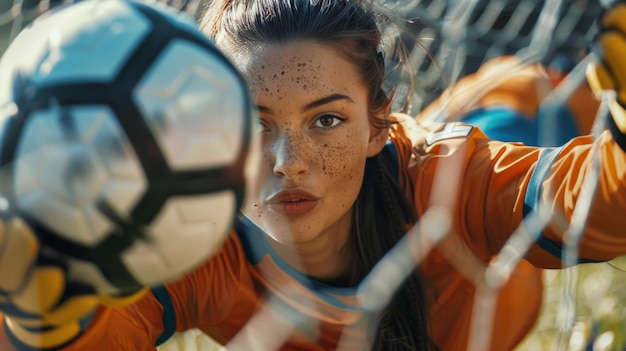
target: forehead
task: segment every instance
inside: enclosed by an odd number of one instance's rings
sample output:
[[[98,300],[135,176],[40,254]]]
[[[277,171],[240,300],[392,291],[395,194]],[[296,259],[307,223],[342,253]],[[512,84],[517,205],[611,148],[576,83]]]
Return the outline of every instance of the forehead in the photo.
[[[365,86],[355,66],[343,56],[341,52],[328,45],[309,42],[295,42],[291,43],[268,45],[248,53],[248,57],[244,59],[245,65],[242,69],[248,79],[253,95],[292,96],[296,92],[304,92],[312,94],[342,93],[346,94],[355,90],[365,90]]]

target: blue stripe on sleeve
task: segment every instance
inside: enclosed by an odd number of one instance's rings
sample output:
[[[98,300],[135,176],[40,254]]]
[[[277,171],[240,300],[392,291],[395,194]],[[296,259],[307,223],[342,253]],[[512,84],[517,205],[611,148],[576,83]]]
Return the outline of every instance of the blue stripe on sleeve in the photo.
[[[550,168],[561,151],[561,148],[546,148],[540,153],[536,168],[535,169],[528,184],[524,201],[524,218],[533,211],[538,210],[541,199],[541,189],[543,181],[549,172]],[[536,242],[539,246],[557,258],[561,260],[561,247],[549,240],[542,234],[537,238]]]
[[[561,148],[547,148],[542,150],[535,170],[532,175],[528,185],[524,202],[524,218],[533,210],[538,210],[541,199],[541,188],[543,181],[549,172],[550,168],[560,153]],[[558,259],[562,259],[562,247],[546,238],[543,232],[536,240],[536,244],[549,253]],[[577,263],[591,263],[600,262],[600,261],[579,258]]]
[[[160,302],[164,309],[163,315],[163,319],[164,331],[156,342],[156,346],[160,345],[166,341],[175,333],[176,329],[176,314],[169,294],[164,286],[159,286],[151,289],[156,298]]]
[[[540,202],[541,190],[542,183],[549,171],[556,158],[557,158],[562,148],[544,148],[541,152],[535,169],[528,184],[524,201],[524,216],[527,216],[531,211],[537,210]]]

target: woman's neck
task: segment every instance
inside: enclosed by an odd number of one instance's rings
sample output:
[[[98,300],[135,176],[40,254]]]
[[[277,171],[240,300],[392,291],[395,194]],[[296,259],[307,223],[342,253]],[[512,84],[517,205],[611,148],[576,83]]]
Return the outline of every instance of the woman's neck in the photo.
[[[288,264],[301,273],[318,280],[326,282],[332,285],[347,285],[352,272],[353,262],[353,255],[352,250],[349,244],[349,227],[345,230],[341,230],[342,234],[338,234],[336,230],[331,233],[325,233],[316,237],[314,240],[304,243],[291,244],[279,242],[268,236],[267,237],[268,242],[274,251]]]

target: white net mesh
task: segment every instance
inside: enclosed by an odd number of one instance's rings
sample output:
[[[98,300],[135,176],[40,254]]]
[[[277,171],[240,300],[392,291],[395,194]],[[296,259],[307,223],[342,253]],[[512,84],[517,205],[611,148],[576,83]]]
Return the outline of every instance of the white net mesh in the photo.
[[[488,59],[505,54],[516,54],[527,62],[554,62],[571,71],[569,85],[565,84],[544,101],[564,100],[584,77],[584,65],[592,57],[586,57],[586,47],[597,31],[594,23],[602,9],[596,1],[482,0],[376,0],[377,5],[389,14],[402,20],[402,29],[396,33],[404,38],[416,71],[417,90],[413,103],[416,110],[430,103],[449,83],[475,71]],[[519,346],[517,350],[620,350],[626,342],[623,303],[626,291],[626,272],[606,264],[597,264],[583,267],[545,273],[546,288],[542,315],[533,333]],[[554,213],[542,211],[526,217],[525,229],[520,228],[504,247],[500,256],[487,267],[464,268],[469,280],[480,276],[471,333],[470,351],[479,351],[488,346],[497,291],[507,279],[541,228]],[[436,209],[423,217],[404,242],[391,252],[362,284],[360,291],[363,304],[376,311],[391,295],[402,279],[441,237],[449,223],[446,210]],[[0,5],[0,54],[23,26],[48,8],[73,1],[63,0],[1,0]],[[579,203],[574,220],[569,225],[570,237],[566,260],[576,260],[576,247],[596,183],[593,172],[587,179],[588,186]],[[160,347],[161,351],[188,350],[211,350],[220,348],[197,330],[173,336],[170,341]],[[252,345],[257,349],[274,350],[288,333],[267,335],[256,333],[252,325],[231,343],[234,349]],[[161,0],[197,17],[205,0]],[[263,310],[251,323],[266,324]],[[453,196],[456,190],[447,188],[438,194]],[[300,317],[284,314],[283,322]],[[447,169],[440,172],[455,174]]]
[[[413,104],[416,110],[426,105],[439,95],[443,89],[463,76],[476,71],[483,63],[492,58],[507,54],[523,55],[527,60],[548,63],[554,60],[568,68],[582,58],[584,52],[597,30],[594,21],[599,15],[602,9],[597,0],[565,1],[523,0],[471,0],[465,1],[443,0],[422,0],[400,1],[376,0],[377,4],[392,15],[406,20],[401,34],[408,47],[412,61],[417,68],[418,78]]]
[[[525,54],[529,60],[549,61],[558,60],[568,66],[582,58],[582,52],[596,33],[594,22],[602,8],[597,0],[557,1],[533,0],[481,0],[461,1],[439,0],[373,0],[375,4],[395,17],[394,24],[402,23],[401,36],[410,54],[410,58],[416,68],[418,79],[413,101],[416,110],[431,102],[448,85],[463,76],[476,71],[480,65],[491,58],[506,54]],[[78,0],[2,0],[0,4],[0,54],[26,24],[49,8]],[[144,0],[148,2],[167,4],[195,16],[199,16],[203,5],[211,0]],[[531,43],[535,51],[532,55],[528,53]],[[549,32],[553,35],[543,35]]]

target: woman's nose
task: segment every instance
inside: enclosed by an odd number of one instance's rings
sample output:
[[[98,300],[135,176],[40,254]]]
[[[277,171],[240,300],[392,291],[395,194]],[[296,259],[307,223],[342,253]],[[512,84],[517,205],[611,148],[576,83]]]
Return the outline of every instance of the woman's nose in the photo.
[[[276,140],[272,148],[274,156],[274,164],[273,171],[276,176],[290,178],[307,173],[309,168],[308,161],[306,156],[307,150],[302,136],[285,134]]]

